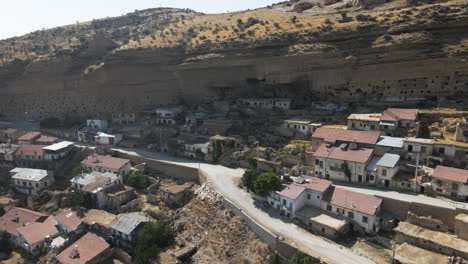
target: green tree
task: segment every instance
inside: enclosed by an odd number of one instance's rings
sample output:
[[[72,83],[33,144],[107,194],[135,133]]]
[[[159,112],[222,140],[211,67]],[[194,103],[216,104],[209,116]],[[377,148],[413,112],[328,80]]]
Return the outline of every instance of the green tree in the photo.
[[[272,172],[268,172],[270,173],[264,173],[259,176],[254,182],[254,189],[255,193],[261,196],[267,196],[270,192],[274,191],[278,191],[281,190],[282,186],[281,180],[279,176]]]
[[[5,231],[0,231],[0,252],[6,253],[10,253],[12,249],[12,243],[10,243],[10,234]]]
[[[143,233],[137,241],[136,250],[135,263],[140,264],[149,263],[151,259],[153,259],[157,257],[160,251],[160,249],[168,246],[172,244],[174,240],[174,234],[171,228],[168,224],[161,221],[154,222],[149,222],[144,224]]]
[[[79,192],[73,194],[69,197],[69,201],[72,208],[77,209],[86,208],[88,209],[92,207],[93,203],[90,197],[83,193]]]
[[[152,177],[138,170],[136,170],[131,174],[127,180],[127,184],[138,189],[143,189],[149,186],[149,178]]]
[[[212,155],[213,157],[213,161],[216,162],[218,161],[222,154],[222,144],[220,140],[215,140],[213,146],[213,151]]]
[[[315,260],[308,255],[299,251],[298,251],[294,253],[290,260],[290,264],[315,264],[316,262]]]
[[[74,167],[71,172],[73,178],[74,177],[75,177],[83,173],[84,171],[85,173],[85,168],[83,166],[79,165],[79,166]]]
[[[254,183],[256,180],[260,175],[260,173],[256,171],[250,170],[246,170],[248,171],[245,171],[241,179],[241,184],[251,190],[254,190]]]
[[[342,163],[341,168],[342,166],[342,170],[343,170],[345,175],[349,182],[350,180],[351,182],[351,172],[349,168],[347,163]]]
[[[59,119],[55,117],[51,117],[46,119],[45,119],[40,122],[40,127],[42,128],[51,129],[55,128],[59,128],[61,127],[61,123],[60,119]]]
[[[0,207],[0,217],[4,215],[6,213],[3,207]]]

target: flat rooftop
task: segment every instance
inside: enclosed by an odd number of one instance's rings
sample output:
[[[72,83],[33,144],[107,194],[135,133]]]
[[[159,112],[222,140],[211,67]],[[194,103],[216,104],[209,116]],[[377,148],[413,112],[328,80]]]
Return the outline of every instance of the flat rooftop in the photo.
[[[321,210],[308,206],[304,206],[302,209],[296,212],[296,215],[303,218],[308,219],[313,222],[315,222],[333,229],[339,231],[344,229],[348,223],[347,221],[342,218],[339,218],[335,216],[332,216],[328,214]]]
[[[349,120],[370,121],[379,122],[381,118],[382,114],[380,113],[353,113],[355,114],[351,114],[346,118]]]
[[[408,243],[403,243],[396,248],[395,253],[395,259],[402,263],[409,264],[418,264],[422,263],[429,264],[449,264],[448,256],[440,254],[407,244]]]
[[[24,168],[15,168],[10,171],[12,173],[16,173],[11,177],[14,179],[22,180],[35,181],[40,181],[48,176],[48,172],[45,170],[38,169]]]

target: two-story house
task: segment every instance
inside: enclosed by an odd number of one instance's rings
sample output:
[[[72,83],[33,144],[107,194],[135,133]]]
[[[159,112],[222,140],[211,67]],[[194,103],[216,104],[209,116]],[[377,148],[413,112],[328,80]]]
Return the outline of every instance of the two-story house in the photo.
[[[122,176],[120,174],[116,174],[109,172],[105,172],[103,173],[95,171],[90,172],[92,173],[83,173],[77,176],[70,180],[73,189],[78,190],[76,191],[84,192],[91,196],[96,203],[97,208],[105,208],[108,204],[108,200],[106,194],[106,190],[115,186],[123,184]]]
[[[361,114],[357,113],[352,113],[354,114],[350,114],[347,118],[347,128],[350,130],[372,131],[379,131],[380,129],[380,119],[382,115],[381,113],[365,113]]]
[[[54,182],[54,178],[51,172],[44,170],[39,169],[23,168],[16,168],[10,171],[12,182],[16,190],[19,192],[33,196],[38,196],[41,190],[50,186]]]
[[[143,226],[146,222],[150,222],[149,218],[139,213],[127,213],[123,214],[119,214],[109,225],[110,233],[112,239],[117,246],[130,250],[134,250],[134,244],[142,233],[143,231]]]
[[[108,172],[124,176],[130,172],[131,168],[130,160],[127,159],[117,158],[110,156],[106,156],[102,155],[92,154],[80,163],[88,170],[86,171]]]
[[[389,108],[384,111],[380,119],[380,130],[387,136],[406,137],[417,136],[419,131],[418,114],[418,109]]]
[[[459,169],[455,168],[447,167],[439,165],[435,169],[432,176],[432,188],[436,193],[440,195],[449,197],[460,200],[468,201],[468,170]]]

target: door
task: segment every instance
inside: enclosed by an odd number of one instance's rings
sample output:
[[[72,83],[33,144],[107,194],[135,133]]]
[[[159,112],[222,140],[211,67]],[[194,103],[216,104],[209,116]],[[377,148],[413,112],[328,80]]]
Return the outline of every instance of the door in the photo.
[[[109,139],[109,143],[110,145],[114,145],[114,141],[115,142],[113,137],[110,137]]]
[[[389,180],[385,180],[384,186],[387,187],[389,187],[389,182],[390,184]]]
[[[361,183],[362,183],[363,179],[362,175],[358,175],[358,182]]]

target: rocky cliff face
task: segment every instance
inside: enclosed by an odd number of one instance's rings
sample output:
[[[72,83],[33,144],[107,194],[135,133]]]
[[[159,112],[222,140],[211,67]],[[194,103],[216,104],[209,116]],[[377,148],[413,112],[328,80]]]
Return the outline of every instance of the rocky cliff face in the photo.
[[[70,113],[79,114],[109,113],[116,111],[141,109],[161,104],[185,102],[192,105],[219,100],[234,100],[239,97],[288,97],[301,104],[327,100],[361,103],[387,103],[397,100],[436,99],[449,96],[459,97],[468,91],[468,5],[461,0],[440,3],[409,3],[389,2],[364,10],[340,2],[324,7],[318,5],[300,13],[292,12],[294,5],[282,4],[264,9],[220,15],[205,15],[186,10],[160,9],[142,11],[117,18],[111,18],[32,33],[22,37],[0,41],[0,113],[12,118],[37,119]]]

